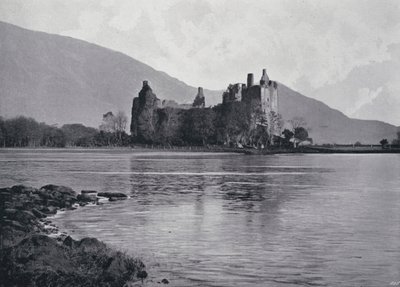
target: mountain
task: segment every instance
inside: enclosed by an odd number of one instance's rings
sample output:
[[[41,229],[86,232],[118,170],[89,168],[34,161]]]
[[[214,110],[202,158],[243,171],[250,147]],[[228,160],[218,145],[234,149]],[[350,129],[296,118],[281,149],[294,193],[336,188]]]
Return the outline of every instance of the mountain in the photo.
[[[137,95],[141,88],[143,80],[149,80],[154,90],[159,98],[192,103],[197,93],[197,88],[189,86],[163,72],[158,71],[126,55],[83,41],[71,38],[23,29],[16,26],[0,22],[0,113],[4,118],[22,114],[51,124],[55,123],[59,124],[77,122],[96,127],[100,124],[103,114],[109,111],[123,110],[129,116],[133,97]],[[222,92],[204,90],[205,95],[214,98]]]
[[[296,116],[304,118],[310,131],[309,133],[316,143],[325,143],[352,144],[358,141],[364,144],[378,144],[381,139],[386,138],[390,141],[396,137],[397,127],[393,125],[379,121],[353,119],[348,117],[341,112],[331,108],[325,104],[317,100],[303,96],[299,93],[294,91],[282,84],[278,84],[279,110],[284,119],[291,119]]]
[[[123,110],[129,116],[133,99],[141,89],[143,80],[149,80],[152,88],[159,98],[173,100],[182,103],[192,103],[197,93],[197,88],[189,86],[179,80],[121,53],[83,41],[67,37],[27,30],[10,24],[0,22],[0,116],[7,117],[25,115],[50,124],[79,123],[96,127],[100,124],[103,114],[109,111]],[[383,138],[394,139],[397,130],[395,126],[382,122],[351,119],[340,112],[330,108],[321,102],[304,96],[279,83],[278,87],[280,111],[286,120],[298,116],[303,117],[311,131],[310,135],[317,143],[353,143],[357,141],[376,144]],[[207,106],[221,101],[222,91],[204,90]]]

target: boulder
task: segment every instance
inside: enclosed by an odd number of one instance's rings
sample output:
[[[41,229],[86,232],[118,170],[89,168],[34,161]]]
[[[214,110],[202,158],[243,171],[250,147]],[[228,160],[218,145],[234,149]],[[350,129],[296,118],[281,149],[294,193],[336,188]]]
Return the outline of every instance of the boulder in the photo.
[[[63,241],[63,245],[64,245],[68,247],[74,247],[76,245],[76,241],[69,236],[67,236]]]
[[[12,229],[18,229],[16,230],[27,232],[27,228],[19,222],[15,220],[7,219],[3,219],[2,221],[4,226],[8,226]]]
[[[78,201],[87,202],[96,202],[97,200],[97,193],[82,193],[77,196]]]
[[[9,208],[7,208],[3,210],[3,215],[5,219],[14,220],[19,222],[22,224],[29,224],[35,221],[36,220],[36,216],[34,216],[32,212],[25,210],[20,210]]]
[[[42,199],[51,200],[53,201],[50,203],[48,202],[45,204],[55,206],[61,208],[70,208],[76,201],[77,203],[77,192],[72,189],[68,187],[55,185],[47,185],[42,187],[38,190],[36,192]]]
[[[46,218],[46,214],[56,213],[58,209],[67,207],[72,203],[77,201],[76,193],[70,188],[52,185],[47,185],[38,190],[21,186],[0,189],[0,216],[2,244],[0,255],[0,286],[65,286],[112,287],[123,286],[127,281],[140,279],[140,272],[144,272],[145,266],[140,260],[131,258],[125,254],[109,248],[102,242],[94,238],[85,238],[79,241],[74,240],[65,233],[54,238],[45,235],[59,230]],[[107,193],[103,195],[120,199],[127,198],[126,194],[116,193]],[[87,191],[80,194],[84,198],[91,198],[96,197],[96,192]]]
[[[82,189],[81,194],[97,194],[97,191],[93,190],[83,190]]]
[[[43,213],[35,208],[34,208],[31,210],[33,214],[34,215],[38,218],[45,218],[46,216],[47,215]]]
[[[70,187],[54,185],[50,184],[48,185],[46,185],[40,188],[40,191],[48,192],[53,193],[58,193],[69,196],[74,197],[76,197],[77,193],[72,189]]]
[[[32,187],[28,187],[23,185],[16,185],[11,187],[12,192],[17,193],[27,194],[31,194],[38,190]]]
[[[113,198],[125,198],[129,197],[127,195],[123,193],[113,192],[102,192],[98,193],[98,196],[102,197]]]
[[[128,198],[126,197],[109,197],[108,201],[109,200],[111,202],[122,200],[124,200]]]
[[[99,250],[105,249],[106,247],[106,245],[102,242],[95,238],[86,237],[77,242],[76,245],[79,250],[85,252],[93,252]]]

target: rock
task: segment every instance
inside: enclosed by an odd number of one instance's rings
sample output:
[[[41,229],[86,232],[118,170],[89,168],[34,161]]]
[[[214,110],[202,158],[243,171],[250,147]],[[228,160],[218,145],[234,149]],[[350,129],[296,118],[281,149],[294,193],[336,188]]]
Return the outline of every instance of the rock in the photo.
[[[49,200],[53,201],[51,203],[47,202],[46,205],[50,204],[56,206],[60,208],[71,207],[77,200],[77,193],[69,187],[53,185],[48,185],[44,186],[35,192],[43,199]]]
[[[13,246],[19,242],[24,238],[26,237],[27,232],[28,232],[26,227],[21,225],[17,222],[18,228],[12,223],[10,221],[10,225],[8,225],[4,224],[2,228],[1,233],[3,240],[3,248],[7,248],[8,247]],[[0,271],[2,266],[0,263]],[[4,220],[3,223],[7,223]],[[0,254],[1,256],[1,251]],[[1,279],[1,274],[0,277]]]
[[[65,239],[69,236],[64,232],[63,232],[57,236],[56,239],[59,241],[64,243]]]
[[[161,283],[165,284],[169,284],[169,280],[168,280],[164,278],[164,279],[161,280]]]
[[[97,193],[82,193],[77,196],[78,201],[87,202],[96,202],[97,200]]]
[[[97,191],[93,190],[83,190],[82,189],[81,194],[94,194],[92,193],[97,194]]]
[[[2,211],[4,212],[2,213],[8,217],[12,217],[16,214],[17,214],[18,211],[16,209],[10,208],[6,208]]]
[[[97,194],[99,195],[97,196],[110,198],[112,197],[113,198],[127,198],[127,195],[123,193],[113,192],[101,192]]]
[[[6,219],[13,220],[17,221],[23,224],[29,224],[36,220],[36,216],[33,215],[32,212],[25,210],[18,210],[10,208],[4,209],[3,214],[3,215]]]
[[[75,191],[69,187],[55,185],[49,184],[50,185],[46,185],[40,188],[40,191],[44,191],[49,193],[59,193],[65,195],[71,196],[72,197],[76,197],[77,194],[76,191]]]
[[[28,187],[23,185],[14,185],[16,186],[12,186],[11,189],[13,193],[16,193],[31,194],[38,190],[32,187]]]
[[[27,228],[19,222],[14,220],[7,219],[3,219],[2,221],[5,226],[9,226],[10,227],[21,231],[25,231],[26,233],[27,229]]]
[[[45,218],[46,216],[47,215],[43,213],[35,208],[34,209],[33,207],[32,212],[37,218]]]
[[[126,197],[110,197],[109,200],[111,202],[122,200],[124,200],[128,198]]]
[[[73,240],[70,236],[68,236],[63,240],[63,244],[66,246],[71,247],[75,246],[76,242],[77,241]]]
[[[105,249],[106,247],[106,245],[102,242],[95,238],[92,238],[86,237],[77,242],[76,246],[82,251],[87,252],[92,252],[98,250]]]
[[[48,206],[45,210],[47,211],[43,211],[44,213],[49,214],[56,214],[58,209],[57,207],[53,206]]]
[[[137,273],[137,278],[142,280],[142,281],[148,277],[148,273],[144,270],[140,271]]]
[[[58,209],[67,207],[71,203],[76,204],[76,194],[71,188],[49,185],[39,190],[22,186],[0,189],[0,217],[2,243],[0,255],[0,286],[85,286],[92,287],[97,286],[104,287],[123,286],[127,282],[131,280],[137,281],[145,272],[145,266],[140,260],[131,258],[125,254],[109,248],[102,242],[94,238],[85,238],[77,242],[66,234],[57,235],[53,234],[49,236],[44,234],[58,233],[58,229],[45,215],[55,213]],[[113,199],[122,199],[127,198],[126,194],[110,193]],[[80,195],[89,196],[96,196],[95,192],[85,192]]]

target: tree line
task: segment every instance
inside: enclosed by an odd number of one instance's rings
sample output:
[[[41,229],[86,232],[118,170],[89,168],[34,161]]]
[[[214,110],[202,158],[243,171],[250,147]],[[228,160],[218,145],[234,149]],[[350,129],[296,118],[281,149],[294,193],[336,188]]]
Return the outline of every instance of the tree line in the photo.
[[[126,146],[130,145],[130,138],[125,131],[128,118],[123,112],[118,112],[115,116],[111,111],[103,115],[102,123],[98,129],[91,127],[87,127],[81,124],[66,124],[61,127],[38,122],[32,118],[21,116],[9,119],[0,118],[0,147],[88,147],[111,146]]]
[[[158,144],[183,146],[188,145],[221,145],[233,147],[258,147],[279,146],[288,147],[295,146],[309,137],[306,129],[304,120],[296,118],[290,121],[291,128],[282,130],[283,121],[280,115],[273,112],[266,117],[252,117],[243,106],[233,102],[231,105],[200,109],[192,109],[185,113],[180,132],[170,136],[168,127],[154,144]],[[9,119],[0,118],[0,147],[91,147],[128,146],[142,142],[133,141],[132,137],[125,132],[128,120],[127,116],[122,111],[115,114],[109,112],[104,114],[99,128],[88,127],[81,124],[66,124],[60,127],[38,122],[32,118],[21,116]]]
[[[308,133],[305,121],[300,118],[295,118],[286,125],[288,128],[283,130],[284,122],[281,115],[272,111],[266,115],[260,110],[255,109],[254,113],[249,112],[249,107],[241,102],[233,102],[229,103],[221,104],[211,108],[193,108],[188,110],[184,110],[164,108],[156,111],[157,117],[151,121],[139,118],[139,122],[146,125],[145,131],[154,130],[154,133],[147,133],[146,137],[134,136],[135,143],[150,144],[184,146],[194,145],[196,146],[217,145],[233,147],[264,148],[275,146],[286,147],[295,147],[300,143],[308,139]]]

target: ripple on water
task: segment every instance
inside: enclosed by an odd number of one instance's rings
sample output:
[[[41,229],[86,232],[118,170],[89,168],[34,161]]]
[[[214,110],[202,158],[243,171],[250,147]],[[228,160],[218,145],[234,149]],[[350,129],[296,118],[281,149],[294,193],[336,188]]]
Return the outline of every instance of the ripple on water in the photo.
[[[95,236],[117,247],[144,258],[149,269],[150,279],[156,281],[167,277],[173,286],[388,286],[390,282],[399,280],[400,244],[400,179],[397,174],[400,169],[400,157],[393,155],[353,155],[255,156],[204,154],[141,153],[106,151],[92,153],[82,151],[61,153],[36,151],[26,154],[16,151],[0,155],[0,183],[5,186],[24,183],[40,186],[48,183],[63,184],[78,190],[90,188],[100,191],[116,191],[128,193],[132,198],[125,201],[84,208],[58,215],[53,221],[77,237]]]

